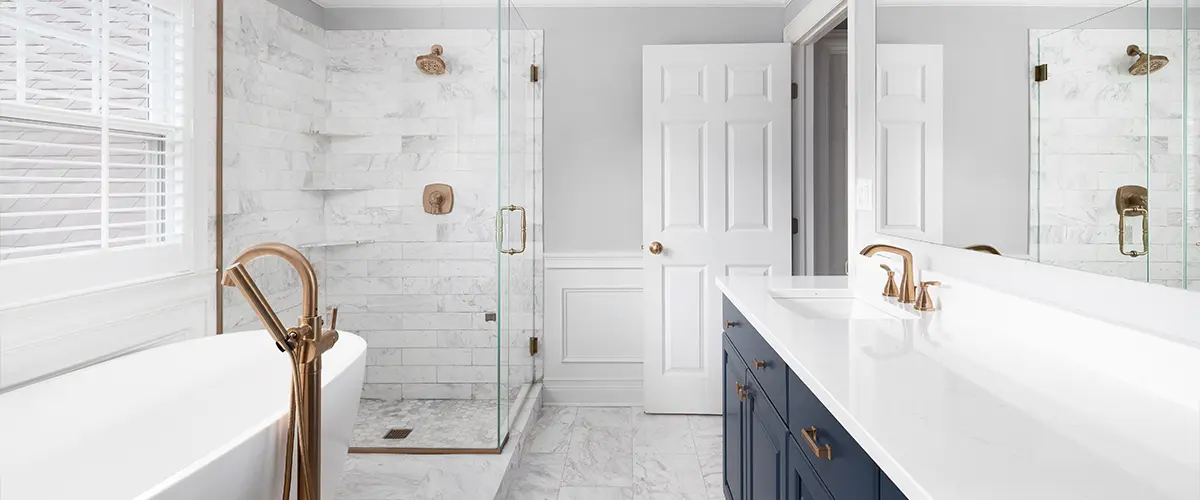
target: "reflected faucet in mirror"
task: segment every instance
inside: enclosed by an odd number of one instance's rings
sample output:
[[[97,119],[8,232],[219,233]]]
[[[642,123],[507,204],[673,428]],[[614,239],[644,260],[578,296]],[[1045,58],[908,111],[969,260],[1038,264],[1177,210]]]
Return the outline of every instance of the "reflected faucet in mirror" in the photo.
[[[903,261],[903,277],[900,286],[898,298],[899,302],[904,303],[914,303],[916,291],[913,276],[912,254],[907,250],[895,246],[883,244],[872,244],[863,248],[860,254],[869,258],[879,252],[889,253],[900,256]]]
[[[331,310],[330,329],[320,330],[323,321],[318,312],[318,291],[315,272],[310,262],[296,249],[280,243],[265,243],[249,247],[237,256],[223,274],[222,285],[236,287],[240,290],[281,351],[288,353],[292,362],[292,384],[285,459],[283,500],[289,500],[290,493],[293,451],[298,459],[297,474],[299,478],[297,492],[297,500],[320,500],[321,355],[333,347],[339,337],[336,328],[337,309]],[[260,257],[275,256],[283,259],[299,273],[302,290],[302,314],[296,327],[286,329],[246,269],[246,265]]]
[[[999,256],[1001,253],[994,247],[990,245],[982,244],[977,245],[973,245],[965,247],[965,249],[969,250],[983,253],[987,253]]]

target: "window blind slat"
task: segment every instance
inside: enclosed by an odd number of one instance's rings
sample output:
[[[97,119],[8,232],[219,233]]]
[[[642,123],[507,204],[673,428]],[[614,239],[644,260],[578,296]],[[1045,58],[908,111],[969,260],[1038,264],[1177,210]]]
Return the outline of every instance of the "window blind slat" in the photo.
[[[184,192],[181,158],[183,150],[185,42],[179,16],[163,9],[162,0],[24,0],[6,5],[0,0],[0,129],[0,265],[18,260],[177,242],[182,235]]]

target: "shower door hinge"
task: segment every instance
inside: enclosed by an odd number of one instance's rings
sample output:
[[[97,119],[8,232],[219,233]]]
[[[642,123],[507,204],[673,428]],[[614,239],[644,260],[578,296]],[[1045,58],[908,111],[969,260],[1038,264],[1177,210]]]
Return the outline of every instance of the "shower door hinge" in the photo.
[[[530,356],[536,355],[538,352],[538,337],[530,337],[529,342],[529,350]]]
[[[798,84],[793,82],[792,84],[791,82],[791,99],[797,99],[799,90],[798,88]]]
[[[1048,64],[1040,64],[1034,67],[1034,82],[1042,82],[1047,81],[1049,77],[1048,70]]]
[[[530,65],[530,82],[535,83],[539,82],[539,67],[535,64]]]

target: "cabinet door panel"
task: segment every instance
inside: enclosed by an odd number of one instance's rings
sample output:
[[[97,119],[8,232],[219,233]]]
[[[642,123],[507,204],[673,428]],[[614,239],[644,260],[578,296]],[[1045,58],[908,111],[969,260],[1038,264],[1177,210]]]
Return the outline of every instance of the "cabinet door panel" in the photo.
[[[833,500],[818,479],[810,464],[803,454],[803,451],[794,439],[788,439],[787,468],[788,474],[786,479],[787,495],[787,500]]]
[[[907,500],[907,498],[891,480],[887,475],[881,471],[879,472],[880,480],[879,500]]]
[[[724,486],[727,497],[731,500],[742,500],[744,496],[743,481],[743,461],[744,405],[737,388],[745,384],[746,367],[727,338],[725,338],[723,357],[724,368],[723,409],[723,428]]]
[[[787,429],[779,415],[768,401],[756,381],[747,376],[748,381],[746,450],[744,468],[746,472],[747,500],[783,500],[785,491]]]

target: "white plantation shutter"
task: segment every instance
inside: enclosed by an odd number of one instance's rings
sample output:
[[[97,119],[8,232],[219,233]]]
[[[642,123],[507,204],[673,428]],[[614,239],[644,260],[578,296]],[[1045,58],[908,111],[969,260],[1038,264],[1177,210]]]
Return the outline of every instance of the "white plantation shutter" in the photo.
[[[0,277],[34,279],[38,263],[52,265],[56,275],[68,271],[86,278],[62,291],[41,283],[41,291],[62,293],[181,270],[186,227],[184,222],[189,122],[186,101],[188,25],[176,6],[166,6],[159,0],[0,0]],[[109,276],[103,268],[123,267],[121,274]],[[0,305],[11,299],[0,290]]]

